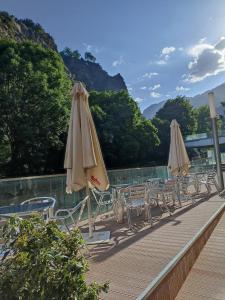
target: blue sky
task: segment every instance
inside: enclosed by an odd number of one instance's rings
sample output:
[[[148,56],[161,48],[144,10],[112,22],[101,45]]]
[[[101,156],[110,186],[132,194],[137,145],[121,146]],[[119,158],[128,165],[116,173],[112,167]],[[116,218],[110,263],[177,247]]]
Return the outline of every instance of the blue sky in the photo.
[[[225,82],[225,38],[225,0],[191,0],[187,1],[175,0],[62,0],[7,0],[0,0],[0,10],[4,10],[14,15],[18,18],[29,18],[41,24],[54,38],[60,50],[67,46],[78,50],[83,54],[86,50],[90,51],[96,56],[97,60],[110,75],[121,73],[124,78],[130,93],[136,100],[142,109],[152,104],[180,94],[191,96],[198,94]]]

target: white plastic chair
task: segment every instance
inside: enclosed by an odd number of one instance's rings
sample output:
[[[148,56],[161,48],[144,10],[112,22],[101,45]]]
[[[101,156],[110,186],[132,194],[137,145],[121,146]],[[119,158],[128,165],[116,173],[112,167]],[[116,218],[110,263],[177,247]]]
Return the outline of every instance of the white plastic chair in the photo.
[[[52,218],[59,222],[63,225],[59,225],[62,230],[66,230],[69,232],[70,232],[72,228],[78,228],[82,217],[83,212],[89,196],[86,196],[83,200],[78,203],[74,208],[70,209],[59,209],[56,211],[54,217]]]
[[[97,204],[97,209],[96,207],[95,215],[93,223],[94,224],[97,217],[100,213],[102,208],[105,207],[113,205],[113,194],[108,191],[103,191],[105,192],[100,191],[95,188],[94,188],[90,190]]]
[[[210,170],[205,174],[198,178],[198,174],[197,177],[197,182],[199,191],[199,193],[202,185],[205,186],[206,189],[208,194],[210,194],[212,190],[212,186],[215,186],[217,190],[218,191],[219,191],[219,187],[217,183],[215,178],[216,176],[216,171],[214,170]]]
[[[168,206],[168,203],[171,202],[171,199],[174,203],[175,196],[175,192],[174,185],[168,184],[164,182],[160,182],[160,180],[152,180],[154,181],[149,181],[148,180],[147,185],[149,192],[149,198],[151,205],[158,205],[162,212],[164,212],[165,209],[171,216],[171,212]]]
[[[192,204],[195,204],[196,202],[194,196],[196,196],[196,191],[195,193],[191,193],[190,191],[190,187],[193,186],[196,190],[196,182],[192,180],[191,180],[190,176],[184,176],[178,179],[179,189],[180,201],[192,201]]]
[[[0,214],[3,215],[7,216],[16,215],[22,217],[28,216],[36,212],[37,212],[41,213],[46,220],[47,220],[52,217],[53,213],[53,209],[55,205],[56,200],[54,198],[50,197],[36,197],[23,201],[22,203],[5,206],[0,207]]]
[[[146,186],[147,185],[134,185],[136,186],[131,186],[127,187],[128,195],[124,197],[127,215],[129,229],[133,228],[132,227],[131,216],[132,211],[135,210],[138,217],[142,212],[143,209],[145,212],[145,216],[147,217],[147,221],[151,223],[152,226],[153,224],[151,213],[151,207],[149,203],[149,199],[148,190]]]

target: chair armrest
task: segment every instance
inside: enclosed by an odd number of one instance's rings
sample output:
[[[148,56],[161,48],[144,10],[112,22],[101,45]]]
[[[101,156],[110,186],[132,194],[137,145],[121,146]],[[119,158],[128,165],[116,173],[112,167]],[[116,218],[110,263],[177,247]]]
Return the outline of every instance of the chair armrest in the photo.
[[[55,213],[54,217],[57,219],[64,219],[70,216],[71,216],[71,212],[67,209],[58,209]],[[57,216],[61,213],[63,213],[61,212],[68,213],[62,216]]]
[[[33,198],[26,200],[21,203],[21,205],[27,204],[35,202],[42,202],[44,203],[49,202],[49,204],[51,200],[52,203],[48,206],[53,207],[55,206],[55,202],[56,202],[55,198],[51,197],[36,197],[34,198]]]

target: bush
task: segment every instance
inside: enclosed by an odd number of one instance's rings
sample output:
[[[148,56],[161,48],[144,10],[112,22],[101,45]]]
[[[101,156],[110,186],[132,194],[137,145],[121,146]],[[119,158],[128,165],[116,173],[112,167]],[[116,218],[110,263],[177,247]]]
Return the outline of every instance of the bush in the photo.
[[[64,299],[89,300],[97,300],[102,291],[107,292],[108,287],[107,283],[101,285],[95,282],[88,285],[85,280],[85,274],[89,268],[86,260],[80,251],[83,241],[78,229],[74,230],[70,234],[60,231],[56,223],[52,221],[46,224],[39,216],[34,216],[30,219],[22,220],[14,217],[9,220],[3,230],[3,236],[5,243],[5,253],[0,265],[0,299],[4,300],[15,299],[27,300],[48,299],[60,300]]]

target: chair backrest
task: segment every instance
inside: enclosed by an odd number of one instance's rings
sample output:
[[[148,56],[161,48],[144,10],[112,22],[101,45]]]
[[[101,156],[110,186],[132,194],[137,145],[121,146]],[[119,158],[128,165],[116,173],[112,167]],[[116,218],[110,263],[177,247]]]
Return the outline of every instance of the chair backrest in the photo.
[[[52,207],[52,208],[54,207],[56,202],[55,198],[51,197],[37,197],[33,198],[26,200],[21,203],[21,205],[28,204],[43,204],[43,207],[48,206],[48,207]]]
[[[89,196],[86,196],[83,200],[78,203],[74,208],[70,209],[60,209],[56,211],[55,215],[55,219],[60,221],[66,226],[68,230],[71,225],[75,227],[79,227],[79,224],[81,220],[83,213],[85,207]]]
[[[98,206],[100,201],[98,200],[100,200],[99,197],[100,196],[98,190],[96,188],[92,188],[91,191],[92,194],[97,204],[98,204]]]
[[[180,191],[187,192],[190,181],[190,177],[186,176],[184,176],[180,178],[179,181],[179,187]]]
[[[98,205],[102,205],[103,203],[104,196],[106,192],[102,192],[97,190],[96,188],[92,188],[91,191],[92,194],[97,204]]]
[[[149,180],[146,182],[146,184],[148,189],[150,190],[159,189],[160,184],[159,180],[151,180],[153,181]]]
[[[41,212],[48,220],[48,218],[53,216],[53,209],[55,205],[56,200],[54,198],[50,197],[35,197],[37,198],[33,198],[26,200],[20,204],[4,206],[5,207],[0,207],[0,214],[5,215],[16,214],[21,216],[23,215],[27,215],[31,214],[35,212]]]
[[[207,172],[207,183],[211,184],[215,184],[216,171],[215,170],[211,170]]]
[[[140,185],[129,186],[128,189],[128,195],[127,199],[128,201],[137,200],[142,200],[142,199],[146,201],[147,199],[147,186],[144,184],[142,184]]]
[[[173,179],[169,179],[171,180],[166,181],[163,188],[163,192],[174,192],[177,188],[177,180]]]

